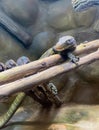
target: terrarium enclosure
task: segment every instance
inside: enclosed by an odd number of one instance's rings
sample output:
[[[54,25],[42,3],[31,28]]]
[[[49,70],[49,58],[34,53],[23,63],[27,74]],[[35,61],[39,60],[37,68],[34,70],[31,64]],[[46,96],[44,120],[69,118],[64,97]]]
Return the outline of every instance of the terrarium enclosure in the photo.
[[[98,89],[99,81],[99,1],[97,0],[52,0],[0,0],[0,129],[7,130],[28,130],[26,129],[35,130],[99,130],[99,93]]]

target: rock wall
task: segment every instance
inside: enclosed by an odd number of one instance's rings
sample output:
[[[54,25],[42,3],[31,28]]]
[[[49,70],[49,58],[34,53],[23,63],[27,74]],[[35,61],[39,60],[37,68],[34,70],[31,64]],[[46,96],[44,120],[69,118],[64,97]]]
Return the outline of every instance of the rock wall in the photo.
[[[40,57],[41,54],[50,47],[57,42],[58,38],[64,35],[71,35],[75,36],[75,37],[78,42],[78,43],[83,42],[87,40],[88,41],[99,38],[98,37],[98,32],[99,28],[98,24],[99,18],[98,14],[99,10],[99,7],[93,7],[88,9],[88,10],[81,12],[75,12],[72,7],[71,0],[51,0],[53,1],[45,0],[16,0],[1,0],[0,5],[1,10],[13,20],[23,27],[31,36],[32,38],[32,44],[29,49],[23,48],[20,44],[20,42],[15,39],[11,34],[6,33],[6,32],[1,26],[0,32],[0,36],[1,46],[0,50],[5,50],[3,51],[5,52],[1,53],[1,57],[0,59],[4,61],[8,59],[2,57],[7,57],[16,59],[17,58],[21,55],[25,54],[33,59]],[[12,55],[10,53],[11,51]]]

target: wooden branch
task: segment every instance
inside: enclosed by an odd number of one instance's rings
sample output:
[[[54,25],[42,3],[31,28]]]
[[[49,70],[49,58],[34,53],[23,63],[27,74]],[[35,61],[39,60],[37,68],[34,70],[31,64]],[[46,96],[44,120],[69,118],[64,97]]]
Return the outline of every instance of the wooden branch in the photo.
[[[87,43],[83,43],[77,46],[77,48],[74,52],[75,55],[88,54],[91,52],[96,51],[99,47],[99,39],[97,40],[95,40]]]
[[[62,57],[61,56],[57,54],[57,55],[50,56],[50,57],[38,60],[25,65],[19,66],[14,68],[0,73],[0,85],[11,81],[16,81],[14,80],[20,79],[26,76],[26,75],[30,75],[38,72],[42,70],[46,69],[59,63],[63,61]],[[87,52],[87,53],[91,51],[97,50],[99,47],[99,40],[97,40],[84,44],[78,45],[77,48],[74,53],[75,55],[79,55]]]
[[[1,72],[0,73],[0,85],[1,85],[8,82],[14,81],[29,75],[34,74],[41,71],[42,70],[46,69],[59,63],[63,61],[62,57],[61,56],[57,54],[58,55],[55,55],[42,59],[36,61],[20,66],[18,66],[14,68]]]
[[[14,82],[3,85],[0,86],[0,98],[5,97],[3,96],[7,96],[20,91],[23,91],[31,89],[37,85],[45,82],[46,81],[53,79],[56,76],[62,74],[77,68],[82,65],[85,64],[87,64],[96,60],[99,60],[99,50],[97,50],[97,51],[86,56],[82,57],[78,63],[78,65],[76,65],[70,62],[61,64],[62,65],[58,65],[50,68],[46,70],[31,76],[15,81]]]

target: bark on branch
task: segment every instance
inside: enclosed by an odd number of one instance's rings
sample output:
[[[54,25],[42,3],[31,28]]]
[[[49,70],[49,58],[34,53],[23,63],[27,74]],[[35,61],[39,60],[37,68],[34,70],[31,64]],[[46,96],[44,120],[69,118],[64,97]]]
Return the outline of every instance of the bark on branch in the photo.
[[[95,40],[87,43],[83,43],[77,46],[77,48],[74,53],[76,55],[89,54],[91,52],[96,51],[99,47],[99,40]]]
[[[77,68],[84,64],[87,64],[96,60],[99,60],[99,50],[97,50],[97,51],[81,58],[80,57],[80,62],[79,60],[78,65],[76,65],[70,62],[64,63],[50,68],[41,72],[25,78],[15,81],[14,82],[3,85],[0,86],[0,98],[5,97],[3,96],[7,96],[20,91],[24,91],[30,89],[31,89],[37,85],[42,83],[53,78],[58,75],[62,74]]]
[[[4,84],[5,83],[17,80],[22,78],[26,76],[26,75],[30,75],[38,72],[42,70],[44,70],[59,63],[63,61],[62,57],[59,55],[52,55],[54,56],[50,56],[50,57],[38,60],[25,65],[19,66],[14,68],[0,73],[0,85]],[[89,53],[90,51],[94,51],[98,49],[99,47],[99,40],[96,40],[85,44],[81,44],[77,46],[77,48],[74,53],[75,55],[79,55],[85,53]]]
[[[55,55],[42,59],[26,64],[21,66],[18,66],[14,68],[4,71],[0,73],[0,85],[2,85],[2,84],[17,80],[29,75],[34,74],[41,71],[42,70],[46,69],[57,64],[63,60],[61,56],[59,55]]]

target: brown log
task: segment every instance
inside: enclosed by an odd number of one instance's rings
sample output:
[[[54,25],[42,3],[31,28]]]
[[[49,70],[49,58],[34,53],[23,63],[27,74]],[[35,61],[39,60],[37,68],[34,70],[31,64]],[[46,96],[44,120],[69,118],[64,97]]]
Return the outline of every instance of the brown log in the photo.
[[[42,70],[46,69],[59,63],[63,60],[61,56],[57,54],[57,55],[50,56],[50,57],[38,60],[25,65],[19,66],[21,67],[16,67],[10,70],[5,71],[0,73],[0,85],[11,81],[14,81],[21,78],[27,76],[25,75],[30,75],[38,72]],[[81,44],[77,46],[77,48],[74,52],[75,55],[79,55],[85,53],[89,53],[91,51],[95,51],[98,47],[99,49],[99,40],[94,40],[96,41],[89,42],[85,44]]]
[[[50,68],[41,72],[25,78],[15,81],[14,82],[3,85],[0,86],[0,98],[1,98],[5,96],[12,95],[10,94],[16,93],[20,91],[23,91],[28,90],[32,88],[36,85],[43,83],[46,81],[50,80],[59,75],[67,72],[77,68],[84,64],[87,64],[92,62],[96,60],[99,60],[99,50],[97,50],[97,51],[86,56],[82,57],[78,63],[78,65],[76,65],[70,62],[61,64]]]

